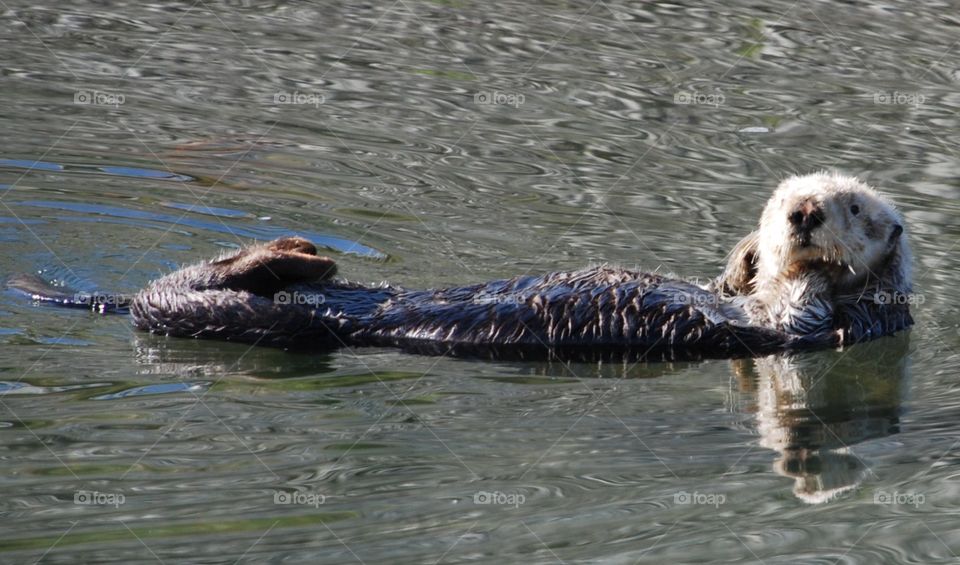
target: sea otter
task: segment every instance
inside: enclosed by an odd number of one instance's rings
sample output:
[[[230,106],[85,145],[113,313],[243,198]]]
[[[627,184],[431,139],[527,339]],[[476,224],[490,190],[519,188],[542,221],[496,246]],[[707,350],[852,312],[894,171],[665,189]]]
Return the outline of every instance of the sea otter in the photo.
[[[839,346],[890,334],[912,325],[908,298],[911,292],[910,253],[902,218],[891,203],[856,178],[828,173],[791,177],[780,184],[764,208],[759,227],[736,245],[722,274],[705,286],[671,277],[607,266],[514,278],[440,290],[409,290],[387,285],[367,285],[334,279],[337,269],[333,259],[317,256],[313,243],[293,236],[250,247],[229,256],[183,268],[153,282],[129,300],[106,294],[74,298],[31,277],[16,277],[10,284],[35,296],[65,304],[102,305],[105,301],[129,307],[135,327],[161,335],[228,340],[289,348],[333,348],[341,346],[394,346],[425,353],[562,353],[592,357],[601,352],[667,355],[673,357],[753,356],[778,351]]]

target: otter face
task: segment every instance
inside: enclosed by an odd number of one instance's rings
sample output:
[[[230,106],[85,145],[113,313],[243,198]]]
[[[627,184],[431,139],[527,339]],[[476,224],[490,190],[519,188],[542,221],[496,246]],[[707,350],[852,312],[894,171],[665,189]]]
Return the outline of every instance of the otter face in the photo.
[[[757,282],[789,279],[812,270],[826,274],[842,288],[862,283],[872,275],[876,279],[890,278],[881,273],[896,255],[899,270],[907,269],[909,261],[902,220],[892,205],[871,188],[855,178],[825,173],[791,177],[780,184],[768,202],[761,217],[757,255]],[[908,280],[906,271],[899,274]]]

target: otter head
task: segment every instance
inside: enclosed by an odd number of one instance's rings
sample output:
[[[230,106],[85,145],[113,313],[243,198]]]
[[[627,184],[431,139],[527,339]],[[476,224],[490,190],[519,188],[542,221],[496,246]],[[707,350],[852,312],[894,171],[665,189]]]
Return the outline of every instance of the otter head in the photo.
[[[756,239],[754,285],[774,284],[811,273],[824,274],[837,291],[851,290],[874,280],[897,291],[910,292],[910,256],[902,219],[891,203],[856,178],[826,172],[788,178],[778,186],[764,209]]]

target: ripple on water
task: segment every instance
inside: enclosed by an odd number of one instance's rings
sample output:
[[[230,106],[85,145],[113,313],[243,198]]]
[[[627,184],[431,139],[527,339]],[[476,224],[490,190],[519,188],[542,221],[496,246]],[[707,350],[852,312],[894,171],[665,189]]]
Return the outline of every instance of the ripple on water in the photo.
[[[3,11],[4,132],[0,139],[1,253],[7,272],[45,271],[55,278],[132,291],[161,272],[249,241],[298,233],[333,251],[350,277],[431,286],[608,261],[694,274],[715,274],[730,246],[751,229],[771,188],[784,174],[833,167],[862,175],[897,199],[911,224],[918,288],[929,300],[917,310],[898,434],[854,444],[840,463],[859,457],[866,470],[859,487],[816,505],[795,496],[795,477],[777,474],[783,454],[761,437],[773,417],[739,363],[616,365],[509,364],[419,357],[382,350],[303,355],[131,333],[127,319],[32,307],[11,293],[0,294],[0,386],[4,410],[0,462],[7,489],[0,561],[127,562],[150,557],[215,561],[364,562],[606,562],[925,563],[951,560],[960,545],[952,513],[960,496],[956,474],[958,328],[957,239],[957,72],[950,56],[958,22],[942,6],[864,3],[793,5],[789,2],[553,3],[350,3],[237,3],[201,6],[119,3],[112,10],[83,0],[65,6],[16,6]],[[79,490],[125,494],[121,507],[74,503]],[[875,503],[878,491],[925,495],[921,505]],[[83,104],[81,91],[124,95],[123,105]],[[276,493],[324,496],[322,504],[283,504]],[[924,96],[920,104],[883,104],[895,92]],[[680,493],[704,495],[723,504],[683,504]],[[711,96],[714,103],[684,104],[680,93]],[[311,105],[278,103],[295,93],[313,97]],[[798,431],[811,438],[815,419],[808,413]]]

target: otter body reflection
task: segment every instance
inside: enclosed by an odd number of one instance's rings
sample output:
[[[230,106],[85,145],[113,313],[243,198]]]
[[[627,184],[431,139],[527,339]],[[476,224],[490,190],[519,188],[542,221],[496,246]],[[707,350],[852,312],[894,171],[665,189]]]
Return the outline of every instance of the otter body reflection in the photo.
[[[761,445],[781,454],[773,469],[780,474],[794,479],[794,495],[808,503],[827,502],[857,487],[870,472],[868,464],[853,452],[853,446],[868,440],[882,438],[899,432],[901,406],[906,394],[909,375],[908,336],[899,336],[893,339],[869,344],[844,352],[827,352],[798,356],[778,355],[734,362],[741,390],[756,397],[754,412]]]
[[[396,346],[425,353],[546,352],[591,356],[605,351],[650,353],[663,352],[675,357],[739,356],[816,347],[831,347],[888,335],[913,324],[905,298],[910,292],[910,252],[900,216],[889,202],[855,178],[822,173],[787,179],[776,190],[766,206],[758,229],[743,239],[732,252],[725,271],[707,286],[653,274],[606,267],[515,278],[440,290],[409,290],[383,285],[365,285],[333,279],[337,267],[330,258],[318,257],[313,244],[298,238],[286,238],[242,250],[231,256],[187,267],[156,280],[133,298],[130,307],[136,327],[162,335],[230,340],[283,347]],[[32,279],[18,279],[14,285],[41,298],[51,290]]]

